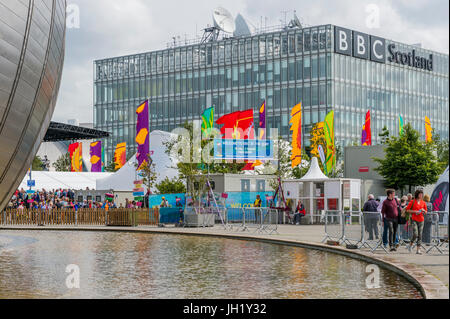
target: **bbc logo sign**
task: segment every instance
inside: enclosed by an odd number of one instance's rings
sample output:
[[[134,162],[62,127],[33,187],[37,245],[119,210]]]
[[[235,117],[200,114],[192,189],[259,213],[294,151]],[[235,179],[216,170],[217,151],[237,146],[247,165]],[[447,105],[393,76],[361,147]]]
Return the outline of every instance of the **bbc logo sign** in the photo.
[[[386,43],[385,39],[379,37],[366,35],[367,34],[339,27],[335,27],[335,52],[341,54],[363,59],[369,60],[380,63],[386,63]]]

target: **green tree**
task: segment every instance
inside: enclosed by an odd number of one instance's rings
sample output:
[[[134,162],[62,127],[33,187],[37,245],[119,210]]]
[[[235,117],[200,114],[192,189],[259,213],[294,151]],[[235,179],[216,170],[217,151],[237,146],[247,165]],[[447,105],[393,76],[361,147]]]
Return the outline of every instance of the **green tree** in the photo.
[[[71,161],[69,152],[65,153],[67,154],[62,155],[57,159],[55,163],[52,164],[52,165],[58,173],[59,172],[70,172],[71,170]]]
[[[157,184],[155,186],[158,191],[159,194],[175,194],[186,193],[186,188],[184,182],[178,178],[175,178],[171,180],[167,177],[164,180]]]
[[[146,160],[141,167],[141,169],[139,173],[142,177],[143,184],[147,187],[148,190],[151,190],[155,184],[157,179],[157,175],[155,165],[150,155],[148,155]],[[138,163],[136,162],[134,167],[138,168]]]
[[[43,171],[43,162],[40,156],[36,156],[33,160],[32,165],[32,170],[35,171]]]
[[[412,187],[419,186],[423,186],[435,183],[437,181],[440,171],[440,167],[437,158],[434,154],[436,147],[434,143],[427,143],[420,139],[420,134],[408,123],[404,128],[404,134],[399,137],[389,137],[385,151],[385,159],[375,158],[373,160],[380,165],[374,170],[384,177],[386,186],[392,188],[399,190],[403,190],[408,186],[411,193]]]
[[[388,126],[384,126],[381,133],[378,135],[380,138],[380,143],[384,145],[387,144],[388,144],[390,137],[390,133],[387,127]]]
[[[112,159],[110,162],[105,165],[104,170],[105,172],[109,172],[113,173],[119,171],[115,168],[116,166],[116,165],[114,161]]]
[[[433,131],[432,139],[436,147],[436,152],[441,171],[441,175],[449,165],[449,141],[447,140],[443,140],[439,134]]]
[[[179,135],[177,139],[173,139],[163,143],[166,148],[166,152],[170,157],[174,157],[177,161],[176,168],[179,172],[179,178],[186,181],[187,191],[188,195],[192,197],[194,201],[198,200],[206,191],[207,174],[223,174],[232,173],[236,174],[241,173],[246,163],[239,163],[235,161],[230,163],[224,161],[220,163],[214,163],[206,164],[203,160],[203,155],[199,162],[193,162],[194,152],[194,126],[192,122],[190,123],[186,122],[183,127],[189,134],[189,138],[184,138]],[[196,150],[200,155],[204,149],[211,140],[202,140],[199,149]],[[183,154],[183,150],[189,150],[189,154]],[[214,133],[211,134],[210,139],[214,138]],[[213,150],[211,150],[210,156],[213,156]],[[189,158],[184,158],[184,155],[188,155]]]
[[[342,147],[337,141],[335,146],[336,150],[336,166],[331,170],[333,171],[326,173],[327,177],[332,178],[342,178],[344,173],[344,168],[343,149]]]

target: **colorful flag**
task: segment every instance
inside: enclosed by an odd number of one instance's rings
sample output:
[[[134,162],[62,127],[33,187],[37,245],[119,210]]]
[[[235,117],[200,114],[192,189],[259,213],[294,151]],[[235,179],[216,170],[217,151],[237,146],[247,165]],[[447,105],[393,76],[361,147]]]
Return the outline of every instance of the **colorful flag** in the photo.
[[[311,156],[316,157],[320,157],[319,148],[319,146],[322,146],[322,150],[323,150],[326,144],[324,134],[324,122],[320,122],[315,124],[312,128],[310,133],[311,151]]]
[[[121,143],[117,144],[114,157],[115,169],[117,170],[123,167],[126,163],[126,143]]]
[[[214,107],[210,107],[203,112],[202,117],[202,124],[201,128],[202,132],[202,136],[208,136],[209,134],[209,130],[213,128],[214,122]]]
[[[266,103],[265,100],[259,109],[259,139],[261,140],[266,139]],[[256,162],[246,162],[247,164],[243,169],[243,171],[252,171],[257,167],[263,165],[263,162],[259,160],[254,161]]]
[[[83,168],[82,161],[82,143],[74,143],[69,145],[69,151],[71,162],[71,172],[82,172]]]
[[[102,144],[101,154],[101,158],[102,170],[100,171],[105,172],[105,154],[104,145]]]
[[[148,100],[147,100],[137,108],[136,112],[137,116],[136,133],[136,142],[138,146],[137,151],[136,157],[138,164],[138,170],[142,170],[142,165],[147,162],[148,157],[149,153],[149,104]]]
[[[221,133],[224,139],[255,139],[254,128],[254,124],[253,109],[244,111],[239,111],[229,114],[225,115],[217,120],[216,123],[219,125],[224,125],[221,129]],[[242,170],[254,170],[255,165],[260,165],[260,162],[252,162],[246,161],[246,165]]]
[[[254,139],[254,128],[253,109],[243,111],[239,111],[229,114],[223,116],[216,121],[216,124],[223,125],[221,129],[221,133],[224,139]]]
[[[428,143],[432,142],[432,130],[431,123],[430,119],[426,116],[425,117],[425,126],[426,142]]]
[[[102,172],[103,167],[102,162],[102,150],[103,150],[101,141],[97,141],[90,144],[90,152],[91,172]]]
[[[262,140],[266,139],[266,101],[264,101],[259,110],[259,139]]]
[[[292,109],[291,116],[290,125],[291,123],[290,129],[292,132],[292,152],[291,154],[292,168],[294,168],[301,164],[302,154],[301,155],[302,147],[302,107],[301,102]]]
[[[403,119],[401,115],[399,115],[399,136],[402,136],[404,132],[404,123]]]
[[[325,138],[327,144],[326,157],[326,169],[327,173],[328,173],[332,171],[336,164],[336,153],[335,146],[334,123],[334,111],[332,111],[326,116],[325,120],[325,124],[324,128]]]
[[[372,145],[371,132],[371,121],[370,110],[369,110],[366,115],[365,123],[363,126],[362,136],[361,145],[364,146],[370,146]]]

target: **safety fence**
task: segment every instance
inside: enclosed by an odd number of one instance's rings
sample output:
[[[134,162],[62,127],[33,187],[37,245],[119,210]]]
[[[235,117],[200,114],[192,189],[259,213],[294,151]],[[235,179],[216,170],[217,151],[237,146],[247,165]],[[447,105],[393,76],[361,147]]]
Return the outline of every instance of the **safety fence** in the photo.
[[[112,226],[126,226],[149,225],[157,225],[159,221],[159,209],[127,209],[123,208],[106,210],[100,209],[81,208],[79,209],[55,209],[47,210],[38,209],[22,210],[6,210],[0,213],[0,225],[17,226],[76,226],[80,225],[99,226],[103,225]]]
[[[388,237],[387,224],[385,230],[385,224],[381,214],[378,212],[353,212],[327,211],[325,214],[325,236],[322,242],[329,240],[335,241],[341,244],[353,245],[356,248],[367,248],[374,252],[379,249],[388,252],[387,245],[389,241]],[[449,247],[448,237],[449,231],[448,212],[430,212],[425,217],[421,246],[425,248],[425,252],[429,253],[435,250],[442,254],[448,253]],[[396,232],[395,245],[409,248],[410,244],[412,248],[416,247],[417,243],[412,243],[413,233],[412,221],[409,221],[405,224],[399,224]]]

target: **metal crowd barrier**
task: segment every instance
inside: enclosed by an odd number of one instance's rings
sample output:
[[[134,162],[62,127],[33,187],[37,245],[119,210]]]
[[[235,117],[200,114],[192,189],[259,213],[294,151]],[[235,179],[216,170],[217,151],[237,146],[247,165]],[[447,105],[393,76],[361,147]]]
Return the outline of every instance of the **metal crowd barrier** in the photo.
[[[431,237],[430,248],[425,251],[428,253],[435,249],[440,253],[443,254],[444,250],[448,250],[449,246],[449,223],[448,218],[449,212],[431,212]]]
[[[362,214],[359,212],[355,212],[347,211],[343,213],[344,223],[345,221],[343,236],[343,242],[352,245],[356,245],[358,249],[363,242],[364,234],[362,225]]]
[[[373,252],[380,248],[387,252],[386,248],[383,245],[383,227],[384,227],[381,213],[377,212],[362,212],[362,230],[363,228],[362,247],[367,247]]]
[[[329,240],[337,241],[340,244],[347,244],[356,245],[357,249],[365,247],[374,252],[379,249],[389,252],[383,244],[383,237],[384,225],[382,217],[379,212],[362,212],[364,213],[355,212],[327,211],[325,214],[325,237],[322,242]],[[435,249],[442,254],[449,249],[449,212],[431,212],[425,219],[424,228],[429,226],[429,237],[426,233],[422,238],[422,245],[430,246],[426,251],[427,254]],[[411,243],[412,233],[412,224],[409,220],[405,225],[398,225],[397,233],[398,245],[407,247]]]
[[[278,227],[279,217],[278,210],[268,208],[270,209],[262,209],[261,212],[261,225],[259,229],[258,228],[258,232],[263,233],[271,234],[276,233],[278,234]]]
[[[343,216],[342,212],[338,211],[325,211],[325,232],[326,236],[322,242],[326,242],[328,240],[336,241],[340,243],[343,241],[344,235],[344,223]]]

